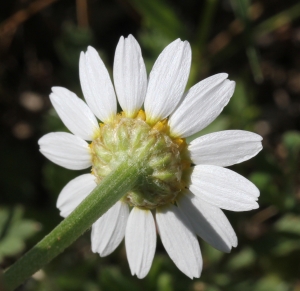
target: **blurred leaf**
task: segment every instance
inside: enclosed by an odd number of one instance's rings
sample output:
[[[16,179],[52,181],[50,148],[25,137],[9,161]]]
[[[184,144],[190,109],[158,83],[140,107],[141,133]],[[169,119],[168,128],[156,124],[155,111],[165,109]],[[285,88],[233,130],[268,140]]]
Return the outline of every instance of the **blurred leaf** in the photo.
[[[293,240],[289,238],[285,239],[280,239],[279,243],[272,249],[272,254],[276,255],[277,256],[286,256],[297,250],[300,250],[300,240]]]
[[[100,274],[100,280],[102,287],[103,285],[103,290],[112,291],[116,290],[125,291],[139,291],[140,289],[134,282],[127,277],[122,274],[118,268],[111,267],[107,267],[101,270],[103,271]]]
[[[253,104],[253,100],[255,95],[255,91],[240,77],[232,77],[236,82],[235,92],[234,93],[228,104],[224,109],[225,113],[230,115],[230,128],[236,128],[240,129],[253,131],[253,129],[250,125],[252,121],[256,120],[260,113],[258,107]]]
[[[202,289],[198,288],[200,289],[196,289],[197,287],[197,282],[195,282],[196,288],[192,289],[196,291],[198,290],[201,291],[199,290],[203,291],[201,290],[210,291],[220,291],[222,290],[217,287],[212,285],[210,285],[205,284],[204,286],[204,290],[203,287]],[[201,284],[199,287],[202,287]]]
[[[206,0],[205,2],[205,6],[201,14],[200,21],[197,31],[197,37],[196,42],[199,49],[199,50],[203,50],[204,45],[206,44],[209,33],[212,27],[212,24],[216,10],[217,5],[219,1],[217,0]]]
[[[249,267],[254,264],[256,257],[256,255],[253,249],[249,248],[245,248],[238,253],[234,255],[231,256],[228,263],[228,268],[232,270],[238,270],[240,269]]]
[[[257,187],[261,192],[261,196],[260,196],[259,200],[261,204],[267,204],[267,205],[271,203],[276,206],[280,208],[284,206],[285,195],[280,195],[280,192],[276,184],[276,179],[273,174],[274,173],[262,172],[257,171],[253,173],[252,173],[249,178]]]
[[[225,286],[229,284],[230,282],[230,277],[225,273],[218,273],[213,276],[213,282],[214,282],[219,286]]]
[[[278,276],[274,275],[271,275],[267,276],[262,279],[255,284],[253,290],[258,291],[271,291],[269,290],[276,291],[288,291],[289,289],[289,287],[287,283],[281,280]]]
[[[173,285],[172,283],[173,279],[171,274],[165,273],[163,273],[159,275],[157,282],[157,290],[160,291],[172,291],[175,289],[171,286]]]
[[[165,257],[157,254],[154,257],[151,268],[146,278],[148,282],[148,285],[150,289],[154,289],[157,288],[157,284],[158,278],[160,275],[160,274],[164,273],[164,269]]]
[[[75,69],[73,70],[78,70],[79,56],[81,51],[85,51],[87,47],[93,43],[93,36],[92,31],[86,28],[78,27],[71,23],[66,23],[63,27],[63,32],[61,36],[56,43],[56,49],[61,60],[66,66]]]
[[[278,220],[274,226],[274,228],[278,231],[290,233],[298,235],[300,235],[300,215],[290,214],[285,214],[279,221]]]
[[[270,186],[270,184],[272,181],[272,175],[268,173],[262,172],[254,172],[251,176],[251,180],[260,190],[265,189]]]
[[[236,14],[239,18],[243,20],[243,22],[247,23],[248,25],[249,21],[248,14],[249,7],[251,3],[251,0],[231,0],[232,7],[233,7]]]
[[[271,32],[282,27],[287,24],[300,17],[300,3],[298,3],[282,11],[275,15],[270,17],[261,23],[256,26],[253,30],[254,35],[258,37]]]
[[[0,208],[0,261],[6,256],[12,256],[17,254],[23,251],[25,247],[25,240],[29,238],[35,234],[39,230],[40,226],[36,222],[23,218],[23,211],[22,207],[18,206],[10,209],[6,208]]]
[[[200,241],[201,245],[201,249],[203,250],[203,260],[206,261],[207,266],[210,266],[215,264],[219,262],[226,254],[216,249],[209,244],[203,241]]]
[[[261,83],[263,80],[263,76],[260,64],[260,60],[258,51],[254,45],[253,39],[251,33],[251,22],[248,16],[248,11],[249,13],[251,1],[249,0],[231,0],[232,5],[234,9],[236,16],[238,17],[245,28],[245,32],[244,33],[247,44],[246,51],[251,69],[255,80],[257,83]]]
[[[142,47],[143,49],[143,56],[148,74],[149,74],[152,68],[155,61],[164,48],[172,41],[173,41],[173,38],[169,38],[165,36],[165,35],[162,31],[152,28],[148,30],[143,30],[139,35],[139,39]]]
[[[229,102],[228,107],[230,109],[231,113],[235,114],[238,112],[244,112],[244,111],[250,104],[250,100],[252,97],[252,91],[250,90],[246,87],[247,85],[245,81],[241,78],[234,78],[236,83],[235,90],[233,95]]]
[[[172,39],[176,39],[179,37],[185,37],[185,29],[172,7],[167,1],[163,0],[142,1],[138,0],[129,0],[133,5],[142,15],[146,26],[153,28],[161,32]]]
[[[290,155],[294,158],[299,154],[300,150],[300,132],[294,131],[288,131],[290,132],[286,132],[283,136],[283,142],[285,146],[288,150]]]

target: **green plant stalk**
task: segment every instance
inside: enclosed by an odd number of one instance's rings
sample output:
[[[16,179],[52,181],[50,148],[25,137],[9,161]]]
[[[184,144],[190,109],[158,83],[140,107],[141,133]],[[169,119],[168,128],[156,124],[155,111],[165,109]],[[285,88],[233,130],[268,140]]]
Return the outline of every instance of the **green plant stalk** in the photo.
[[[212,26],[212,23],[214,19],[216,8],[217,8],[218,0],[206,0],[204,8],[202,14],[201,12],[200,22],[197,31],[196,38],[196,42],[198,49],[202,52],[206,44],[209,33]]]
[[[259,37],[265,34],[270,33],[279,28],[299,18],[300,16],[300,3],[297,3],[289,8],[269,18],[257,25],[254,29],[253,33],[255,37]]]
[[[28,278],[53,259],[72,243],[89,228],[92,224],[129,191],[133,188],[143,171],[142,164],[135,160],[134,162],[126,161],[122,162],[111,174],[104,178],[84,201],[66,218],[49,234],[45,237],[6,271],[3,275],[4,285],[7,291],[14,290]]]
[[[248,13],[250,8],[251,0],[243,0],[241,1],[232,1],[232,6],[237,17],[243,24],[245,28],[244,31],[244,39],[246,48],[246,52],[252,72],[254,78],[257,83],[261,83],[263,80],[263,76],[260,63],[259,51],[255,46],[255,44],[252,32],[252,24],[249,18]]]
[[[214,19],[216,10],[219,0],[206,0],[203,8],[201,11],[200,20],[198,24],[197,31],[194,39],[192,42],[192,47],[194,47],[193,52],[193,60],[191,68],[190,73],[189,79],[187,87],[190,87],[197,83],[199,79],[203,77],[202,74],[206,69],[208,65],[205,57],[204,57],[206,49],[207,40],[209,36]]]

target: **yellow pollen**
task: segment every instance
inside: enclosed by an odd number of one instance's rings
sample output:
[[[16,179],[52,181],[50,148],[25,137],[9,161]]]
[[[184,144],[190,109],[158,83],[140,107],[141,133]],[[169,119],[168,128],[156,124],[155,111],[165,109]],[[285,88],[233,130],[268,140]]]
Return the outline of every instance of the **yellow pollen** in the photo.
[[[152,129],[155,130],[165,133],[168,133],[169,131],[169,127],[167,123],[167,119],[163,119],[165,120],[159,121],[154,125]]]
[[[187,146],[185,139],[179,138],[176,138],[172,139],[174,143],[178,145],[179,151],[182,151],[185,147],[186,149],[186,144]]]
[[[92,155],[94,148],[94,144],[92,141],[90,144],[88,144],[89,151]]]
[[[136,119],[142,120],[145,121],[146,119],[146,115],[144,111],[143,110],[139,110],[138,115],[137,113]]]

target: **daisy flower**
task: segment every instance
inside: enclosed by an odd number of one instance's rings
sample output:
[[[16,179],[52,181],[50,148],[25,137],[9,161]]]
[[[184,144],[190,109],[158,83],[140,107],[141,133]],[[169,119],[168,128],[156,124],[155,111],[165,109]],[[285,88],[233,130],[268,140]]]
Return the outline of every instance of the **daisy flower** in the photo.
[[[133,36],[129,34],[128,38],[120,38],[115,54],[113,72],[114,87],[107,70],[96,50],[91,47],[81,53],[79,66],[81,86],[86,103],[69,90],[59,87],[53,87],[50,99],[61,120],[72,133],[60,132],[46,134],[39,140],[40,150],[49,160],[65,168],[76,170],[92,167],[91,173],[84,174],[69,182],[60,193],[57,203],[61,216],[66,217],[82,202],[103,178],[110,174],[122,160],[145,157],[143,164],[144,173],[138,181],[137,185],[92,225],[91,239],[92,251],[103,257],[113,252],[125,237],[126,251],[131,273],[139,278],[145,277],[150,270],[156,248],[157,232],[171,259],[182,272],[191,278],[200,276],[202,268],[202,259],[197,235],[220,251],[230,252],[231,248],[237,246],[237,237],[231,225],[221,209],[236,211],[245,211],[258,208],[257,201],[260,192],[255,185],[240,175],[224,167],[242,162],[255,156],[262,148],[260,136],[250,132],[238,130],[229,130],[208,134],[195,139],[190,144],[186,144],[186,138],[203,129],[215,119],[227,104],[234,92],[235,82],[228,80],[225,73],[216,74],[198,83],[184,93],[191,65],[191,48],[187,41],[175,40],[164,49],[157,59],[147,80],[146,70],[139,45]],[[123,112],[117,113],[117,99]]]

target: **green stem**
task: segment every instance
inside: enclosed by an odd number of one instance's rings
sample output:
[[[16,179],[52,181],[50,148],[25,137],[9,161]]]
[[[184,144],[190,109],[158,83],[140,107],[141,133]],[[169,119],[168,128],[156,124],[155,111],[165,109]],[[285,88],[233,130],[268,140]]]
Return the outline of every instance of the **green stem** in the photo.
[[[198,48],[198,50],[201,50],[201,54],[207,41],[214,17],[216,9],[218,2],[218,0],[206,0],[204,8],[200,18],[200,23],[197,30],[196,41]]]
[[[208,38],[211,31],[212,25],[214,18],[217,6],[219,2],[218,0],[206,0],[204,6],[203,10],[201,12],[200,19],[193,43],[195,47],[195,53],[193,53],[193,61],[191,69],[189,78],[188,85],[192,86],[200,80],[198,79],[203,77],[202,74],[207,68],[208,64],[205,57],[205,51]]]
[[[7,270],[3,275],[4,284],[7,291],[13,290],[17,287],[33,274],[63,251],[67,247],[88,229],[93,223],[111,207],[125,194],[133,188],[142,172],[139,161],[132,163],[125,161],[120,164],[112,173],[102,180],[86,199],[65,219],[48,235],[36,245]]]

